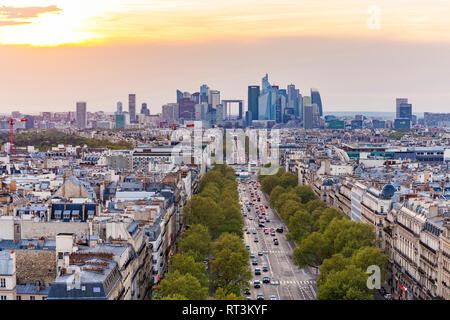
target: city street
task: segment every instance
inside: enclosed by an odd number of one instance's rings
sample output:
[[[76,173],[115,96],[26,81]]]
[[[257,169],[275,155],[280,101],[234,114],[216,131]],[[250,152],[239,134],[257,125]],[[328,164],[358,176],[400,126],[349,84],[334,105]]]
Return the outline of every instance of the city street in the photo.
[[[242,207],[247,215],[244,219],[250,233],[244,232],[244,238],[245,244],[250,246],[250,252],[256,256],[250,260],[256,259],[258,264],[251,266],[253,277],[250,289],[250,296],[252,300],[256,299],[258,294],[262,293],[265,299],[270,299],[271,296],[275,295],[276,299],[285,300],[308,300],[315,299],[317,288],[315,284],[317,277],[315,270],[305,269],[299,269],[293,264],[292,257],[294,245],[286,240],[286,227],[282,222],[275,211],[269,207],[264,209],[266,214],[265,217],[269,217],[270,222],[265,222],[265,225],[268,229],[283,226],[284,232],[282,233],[275,232],[274,236],[264,233],[264,227],[258,227],[258,214],[256,213],[255,204],[259,207],[264,206],[268,201],[258,186],[256,192],[254,188],[258,185],[256,174],[249,177],[246,182],[239,182],[240,195]],[[253,288],[254,280],[261,282],[261,288]],[[263,283],[263,277],[270,277],[270,283]],[[261,275],[255,275],[255,268],[261,269]],[[254,205],[249,205],[250,211],[248,213],[246,203],[253,202]],[[268,266],[268,272],[263,272],[263,266]],[[275,245],[273,239],[278,238],[279,244]],[[251,200],[260,197],[260,202]],[[261,256],[257,255],[260,250],[264,254]],[[257,236],[259,242],[254,242]],[[252,234],[255,229],[257,234]],[[255,193],[252,198],[251,192]],[[250,181],[255,181],[253,185]]]

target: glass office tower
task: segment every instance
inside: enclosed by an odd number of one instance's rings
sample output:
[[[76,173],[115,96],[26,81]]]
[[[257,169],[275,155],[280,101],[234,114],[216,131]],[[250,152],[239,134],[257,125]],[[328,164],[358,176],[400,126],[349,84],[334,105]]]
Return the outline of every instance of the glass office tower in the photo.
[[[317,104],[317,105],[319,109],[319,114],[321,118],[323,115],[322,103],[320,94],[318,90],[314,88],[312,88],[311,91],[311,96],[312,104]]]

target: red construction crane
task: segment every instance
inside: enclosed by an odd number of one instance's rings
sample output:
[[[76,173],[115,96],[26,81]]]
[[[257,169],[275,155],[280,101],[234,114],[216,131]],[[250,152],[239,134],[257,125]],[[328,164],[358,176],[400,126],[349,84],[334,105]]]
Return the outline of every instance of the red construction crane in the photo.
[[[10,125],[10,156],[13,155],[13,150],[14,136],[14,132],[13,130],[14,124],[16,120],[12,118],[10,119],[7,120],[7,121]],[[29,120],[27,119],[22,119],[19,121],[23,122],[27,122]]]

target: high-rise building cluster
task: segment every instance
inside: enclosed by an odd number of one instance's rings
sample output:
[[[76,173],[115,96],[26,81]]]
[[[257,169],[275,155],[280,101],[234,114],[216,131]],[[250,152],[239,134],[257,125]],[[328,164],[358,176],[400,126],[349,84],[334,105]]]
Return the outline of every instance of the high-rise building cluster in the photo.
[[[218,125],[222,126],[226,123],[230,125],[238,123],[238,126],[242,126],[243,100],[221,100],[220,90],[212,90],[204,83],[200,88],[199,92],[192,93],[176,90],[176,103],[169,103],[162,106],[162,120],[166,126],[170,126],[191,121],[202,121],[206,127]],[[233,112],[232,105],[238,104],[238,112]]]
[[[246,125],[258,124],[266,122],[271,122],[277,124],[285,124],[292,120],[301,122],[303,127],[308,129],[313,128],[318,128],[322,125],[321,120],[323,114],[321,97],[318,89],[311,89],[311,96],[302,96],[298,88],[297,90],[294,84],[287,85],[287,89],[281,89],[277,85],[270,85],[267,73],[262,79],[262,86],[253,85],[248,87],[248,110],[246,114]]]

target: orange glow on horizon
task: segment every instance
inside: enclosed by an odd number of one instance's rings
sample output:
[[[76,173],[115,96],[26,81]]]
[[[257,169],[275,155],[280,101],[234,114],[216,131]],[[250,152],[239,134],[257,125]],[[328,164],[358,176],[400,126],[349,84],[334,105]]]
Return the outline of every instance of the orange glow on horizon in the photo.
[[[0,7],[0,44],[42,46],[77,45],[83,46],[98,45],[113,43],[118,44],[158,42],[163,43],[218,39],[256,39],[268,37],[325,36],[378,38],[411,41],[441,41],[450,42],[450,35],[442,31],[450,29],[450,23],[447,18],[450,11],[450,5],[440,0],[440,7],[430,6],[425,0],[410,0],[407,7],[401,8],[385,0],[379,0],[380,23],[378,28],[369,27],[371,2],[359,0],[344,0],[338,3],[334,0],[307,0],[300,2],[293,0],[280,0],[275,3],[267,0],[230,0],[223,2],[212,0],[26,0],[5,0]]]

